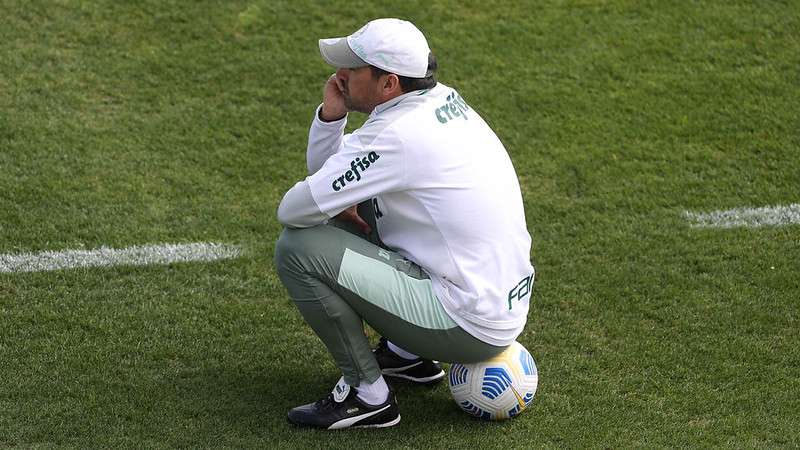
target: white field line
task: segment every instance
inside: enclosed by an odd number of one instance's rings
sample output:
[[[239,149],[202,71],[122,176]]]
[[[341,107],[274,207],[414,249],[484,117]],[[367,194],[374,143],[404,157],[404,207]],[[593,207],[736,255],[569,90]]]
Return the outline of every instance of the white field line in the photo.
[[[684,215],[691,223],[691,227],[712,228],[756,227],[769,226],[780,226],[794,224],[800,224],[800,204],[790,204],[785,206],[750,208],[738,208],[702,213],[686,211]]]
[[[160,265],[181,262],[208,261],[235,258],[241,254],[240,247],[224,244],[199,242],[201,243],[147,245],[118,249],[103,247],[93,250],[79,250],[47,251],[36,253],[6,254],[0,254],[0,273],[53,271],[57,270],[77,268],[118,266],[123,265],[137,266],[150,265]]]

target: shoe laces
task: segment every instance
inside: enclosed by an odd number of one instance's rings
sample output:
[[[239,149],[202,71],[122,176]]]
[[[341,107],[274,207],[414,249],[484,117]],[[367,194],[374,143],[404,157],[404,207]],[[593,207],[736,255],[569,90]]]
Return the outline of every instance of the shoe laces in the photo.
[[[329,393],[327,396],[315,402],[315,409],[330,409],[336,403],[334,397],[333,393]]]

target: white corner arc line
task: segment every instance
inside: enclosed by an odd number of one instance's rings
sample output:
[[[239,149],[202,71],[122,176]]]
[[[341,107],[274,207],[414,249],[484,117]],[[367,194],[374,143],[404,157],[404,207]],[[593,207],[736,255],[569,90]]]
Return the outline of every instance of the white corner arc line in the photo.
[[[241,255],[241,251],[239,247],[227,244],[199,242],[186,244],[163,244],[136,246],[118,249],[105,247],[92,250],[79,250],[45,251],[36,253],[0,254],[0,273],[29,272],[38,272],[93,267],[162,265],[180,262],[206,262],[218,260],[235,258]]]
[[[800,224],[800,204],[790,204],[785,206],[773,206],[752,208],[746,207],[715,211],[704,213],[685,211],[684,216],[690,222],[690,226],[700,228],[727,228],[744,227],[753,228],[765,226],[781,226],[795,224]]]

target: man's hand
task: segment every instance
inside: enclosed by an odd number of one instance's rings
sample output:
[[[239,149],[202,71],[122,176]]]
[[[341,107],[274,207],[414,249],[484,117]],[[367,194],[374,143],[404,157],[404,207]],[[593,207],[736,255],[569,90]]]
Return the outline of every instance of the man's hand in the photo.
[[[369,224],[364,221],[360,216],[357,211],[357,205],[355,205],[346,209],[336,216],[334,217],[339,220],[352,222],[365,234],[369,234],[372,230]]]
[[[329,77],[325,84],[323,92],[323,104],[320,114],[320,118],[324,121],[334,121],[342,119],[347,114],[347,109],[345,104],[344,89],[335,73]]]

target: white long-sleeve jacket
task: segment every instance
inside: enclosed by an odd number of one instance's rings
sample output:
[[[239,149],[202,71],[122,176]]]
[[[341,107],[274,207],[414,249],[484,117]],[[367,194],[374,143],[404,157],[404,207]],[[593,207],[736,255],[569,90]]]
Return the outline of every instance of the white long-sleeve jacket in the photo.
[[[308,227],[323,223],[348,207],[372,198],[376,199],[377,232],[385,244],[422,267],[429,273],[436,296],[453,320],[476,338],[494,345],[508,345],[520,334],[526,321],[534,272],[530,259],[531,239],[526,226],[522,197],[516,174],[505,148],[484,120],[452,89],[440,83],[431,90],[409,92],[376,107],[362,127],[351,134],[343,135],[346,119],[328,123],[321,121],[316,113],[310,129],[307,156],[309,176],[288,191],[278,208],[278,218],[285,226]]]

